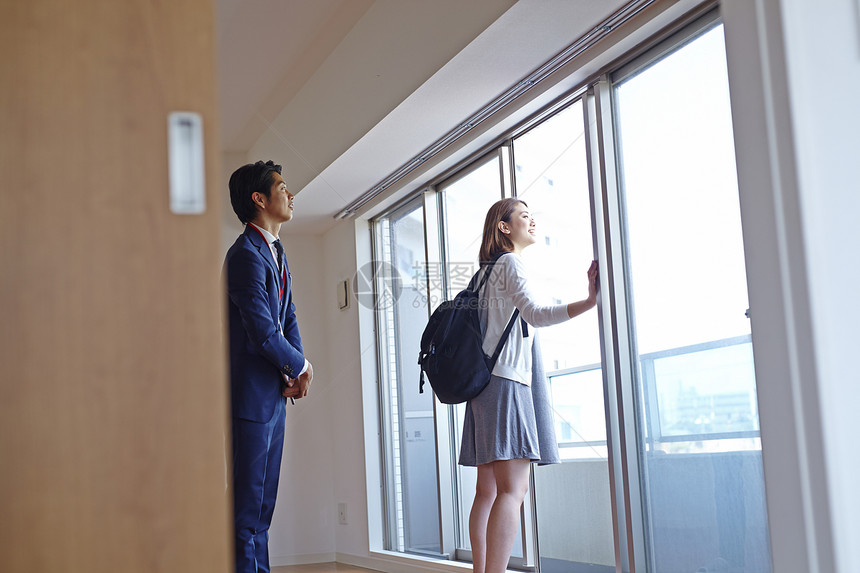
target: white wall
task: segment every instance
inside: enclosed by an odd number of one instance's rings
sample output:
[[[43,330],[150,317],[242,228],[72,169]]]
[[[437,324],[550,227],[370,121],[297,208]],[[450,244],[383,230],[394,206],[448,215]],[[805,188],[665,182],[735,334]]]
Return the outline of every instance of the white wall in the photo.
[[[356,270],[356,225],[353,220],[341,222],[323,236],[324,268],[325,317],[329,335],[327,353],[330,368],[333,397],[328,419],[333,431],[332,453],[335,471],[333,489],[334,503],[347,503],[348,525],[337,524],[335,534],[337,553],[368,556],[367,487],[366,481],[363,383],[375,389],[375,378],[362,381],[362,360],[374,361],[375,349],[373,343],[362,347],[359,335],[359,305],[354,296],[350,296],[349,308],[342,310],[337,309],[335,293],[337,282],[349,280],[352,294],[352,280]],[[372,428],[373,436],[377,432]]]
[[[855,544],[860,535],[860,498],[853,483],[860,467],[852,452],[860,436],[855,421],[859,377],[854,359],[859,338],[856,328],[860,318],[856,293],[860,270],[856,248],[860,245],[860,212],[858,159],[860,124],[856,103],[860,98],[860,7],[848,0],[829,0],[812,3],[801,0],[724,0],[723,5],[755,350],[765,476],[774,572],[852,573],[860,568],[860,551]]]
[[[845,573],[860,570],[860,491],[855,484],[860,471],[860,458],[853,454],[860,438],[857,422],[857,408],[860,403],[860,372],[856,359],[860,336],[860,298],[857,293],[860,282],[860,91],[860,2],[847,0],[827,0],[813,3],[801,0],[783,0],[782,8],[796,164],[811,308],[812,329],[822,418],[836,570]]]
[[[281,232],[281,236],[290,269],[294,301],[306,358],[314,365],[314,379],[308,396],[287,406],[284,450],[277,503],[270,533],[270,556],[272,564],[316,562],[334,559],[335,527],[337,516],[334,500],[334,460],[332,445],[334,427],[332,413],[338,400],[338,386],[329,357],[330,337],[325,315],[327,303],[333,304],[334,290],[324,288],[323,239],[317,236],[296,236]],[[297,206],[296,216],[301,216]]]

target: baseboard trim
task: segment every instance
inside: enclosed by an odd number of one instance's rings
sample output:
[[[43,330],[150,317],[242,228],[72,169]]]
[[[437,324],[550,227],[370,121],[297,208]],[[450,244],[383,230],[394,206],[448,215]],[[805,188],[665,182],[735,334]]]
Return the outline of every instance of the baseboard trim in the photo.
[[[304,554],[284,556],[270,556],[270,565],[273,566],[300,565],[322,563],[329,563],[337,561],[337,554],[333,553],[326,553]]]
[[[384,551],[379,551],[364,555],[358,555],[340,552],[291,555],[287,556],[270,556],[270,565],[274,567],[281,566],[314,564],[335,562],[387,573],[464,573],[471,572],[472,568],[471,563],[466,563]]]
[[[467,563],[409,555],[394,552],[381,551],[377,552],[371,552],[369,556],[363,556],[338,552],[336,556],[337,562],[388,573],[463,573],[472,571],[471,563]]]

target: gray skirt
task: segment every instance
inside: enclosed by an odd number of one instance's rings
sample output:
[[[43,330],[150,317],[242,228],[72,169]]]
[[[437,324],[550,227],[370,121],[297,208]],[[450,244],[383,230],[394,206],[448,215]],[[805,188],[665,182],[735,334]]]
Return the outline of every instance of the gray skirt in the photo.
[[[531,386],[493,375],[488,385],[479,395],[468,402],[466,406],[459,459],[459,465],[476,466],[499,460],[526,459],[542,464],[560,463],[554,427],[549,389],[543,370],[538,339],[536,337],[532,350],[533,366]]]

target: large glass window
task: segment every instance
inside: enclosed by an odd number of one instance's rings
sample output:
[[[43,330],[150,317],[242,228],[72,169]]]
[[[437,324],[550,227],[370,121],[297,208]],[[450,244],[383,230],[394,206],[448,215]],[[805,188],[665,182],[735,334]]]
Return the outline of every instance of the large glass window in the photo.
[[[614,92],[626,233],[631,342],[638,360],[637,385],[640,401],[641,468],[652,570],[667,573],[702,571],[765,572],[770,570],[754,374],[733,140],[722,27],[713,27],[634,74],[617,82]]]
[[[585,89],[584,94],[517,128],[497,148],[482,152],[443,181],[429,181],[413,199],[373,221],[377,266],[369,272],[376,278],[386,537],[387,549],[470,561],[468,518],[474,494],[476,470],[456,465],[465,407],[441,405],[428,390],[419,395],[417,357],[421,335],[430,313],[443,298],[453,297],[475,273],[485,214],[492,203],[507,195],[524,199],[535,217],[540,241],[524,253],[533,286],[546,303],[570,302],[587,296],[586,271],[593,258],[599,260],[601,275],[600,307],[564,324],[538,331],[548,379],[562,464],[535,468],[510,566],[551,573],[616,571],[771,573],[744,259],[722,30],[712,13]]]
[[[424,222],[421,202],[413,202],[378,223],[376,232],[379,239],[378,262],[374,270],[377,280],[378,308],[383,376],[383,409],[387,422],[384,426],[387,513],[388,517],[388,548],[396,551],[437,554],[441,553],[433,397],[432,392],[418,393],[418,374],[414,365],[427,317],[427,285],[423,272],[425,264]]]

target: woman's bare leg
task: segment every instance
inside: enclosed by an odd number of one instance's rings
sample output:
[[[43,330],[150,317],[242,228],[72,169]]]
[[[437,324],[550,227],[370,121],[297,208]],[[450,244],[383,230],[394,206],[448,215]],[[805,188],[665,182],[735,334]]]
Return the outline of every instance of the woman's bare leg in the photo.
[[[487,524],[491,509],[496,497],[496,483],[492,463],[477,466],[477,476],[476,491],[469,519],[469,531],[474,573],[485,573],[487,536]]]
[[[496,486],[496,494],[487,523],[485,569],[480,573],[505,573],[520,521],[520,509],[527,491],[529,482],[529,460],[523,459],[497,461],[492,463]]]

